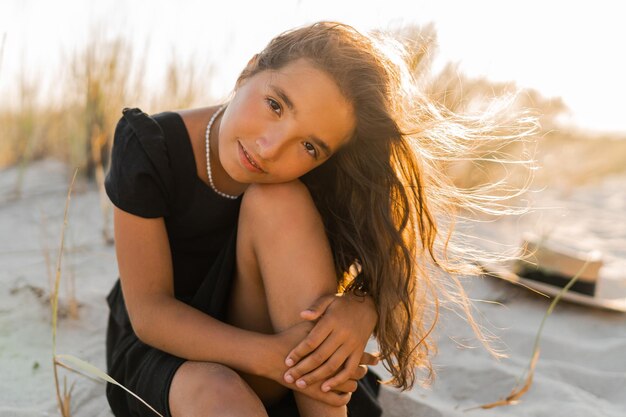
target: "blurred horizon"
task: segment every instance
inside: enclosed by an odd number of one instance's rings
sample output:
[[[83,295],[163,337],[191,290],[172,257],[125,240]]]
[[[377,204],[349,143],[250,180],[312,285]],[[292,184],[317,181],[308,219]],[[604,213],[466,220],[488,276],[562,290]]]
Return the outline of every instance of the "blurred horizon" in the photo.
[[[351,24],[361,31],[395,29],[411,25],[422,27],[432,23],[436,31],[438,44],[432,70],[438,71],[450,62],[457,62],[459,74],[475,78],[483,77],[494,82],[515,82],[518,87],[537,89],[546,98],[562,99],[570,111],[559,118],[564,125],[601,133],[626,133],[626,120],[621,113],[621,98],[626,95],[626,84],[621,78],[626,71],[626,63],[611,44],[626,38],[626,28],[619,24],[618,4],[602,0],[575,4],[558,1],[541,3],[537,0],[523,2],[472,1],[425,1],[389,0],[383,3],[363,1],[332,2],[327,0],[276,1],[270,4],[254,2],[224,2],[218,6],[197,0],[182,0],[176,3],[160,0],[111,1],[105,2],[62,0],[51,2],[32,0],[4,0],[0,6],[0,81],[1,107],[6,108],[18,102],[17,80],[37,80],[38,100],[46,101],[72,92],[54,90],[60,86],[56,81],[66,75],[68,60],[96,38],[106,41],[121,39],[128,41],[136,59],[144,60],[146,86],[153,88],[165,79],[170,61],[182,63],[199,77],[210,77],[206,102],[224,97],[229,93],[239,72],[249,58],[277,34],[287,29],[318,20],[336,20]]]

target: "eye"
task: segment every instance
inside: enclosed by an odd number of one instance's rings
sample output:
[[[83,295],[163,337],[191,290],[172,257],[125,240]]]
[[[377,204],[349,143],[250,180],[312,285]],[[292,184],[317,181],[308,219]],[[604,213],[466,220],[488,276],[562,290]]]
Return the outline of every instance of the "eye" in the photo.
[[[303,145],[305,149],[310,155],[316,159],[317,159],[318,155],[317,149],[316,149],[314,145],[309,142],[304,142]]]
[[[275,100],[267,96],[266,101],[270,109],[275,113],[280,116],[282,113],[282,108],[280,104]]]

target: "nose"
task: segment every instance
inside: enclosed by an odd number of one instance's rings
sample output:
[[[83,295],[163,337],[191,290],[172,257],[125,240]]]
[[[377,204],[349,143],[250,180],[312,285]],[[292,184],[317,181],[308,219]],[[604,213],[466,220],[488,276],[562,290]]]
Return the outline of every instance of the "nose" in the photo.
[[[267,160],[273,160],[277,159],[281,152],[284,146],[285,142],[278,133],[269,133],[257,139],[256,140],[257,151],[260,158]]]

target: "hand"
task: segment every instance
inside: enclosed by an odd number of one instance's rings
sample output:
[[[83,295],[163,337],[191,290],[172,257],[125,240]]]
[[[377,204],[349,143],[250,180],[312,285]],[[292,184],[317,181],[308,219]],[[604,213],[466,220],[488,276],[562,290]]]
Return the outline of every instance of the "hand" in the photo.
[[[299,388],[304,388],[320,381],[325,380],[321,386],[322,391],[327,392],[337,388],[351,379],[361,364],[372,365],[377,363],[377,357],[368,354],[364,355],[365,347],[375,327],[377,320],[377,314],[372,298],[368,296],[356,296],[352,294],[336,294],[322,297],[315,302],[313,306],[301,313],[303,319],[317,322],[306,338],[299,343],[287,356],[285,363],[290,367],[284,375],[285,382],[294,384]]]
[[[309,397],[335,407],[346,405],[349,401],[353,392],[357,389],[357,380],[362,378],[367,373],[367,366],[358,367],[351,375],[350,379],[342,383],[335,386],[335,389],[326,392],[321,390],[321,382],[314,383],[302,388],[292,384],[286,383],[283,378],[286,367],[284,364],[284,358],[288,351],[305,338],[314,326],[311,322],[306,321],[297,324],[277,334],[269,336],[268,343],[264,344],[265,350],[269,354],[263,362],[264,366],[264,372],[259,375],[269,378],[290,389],[301,393]]]

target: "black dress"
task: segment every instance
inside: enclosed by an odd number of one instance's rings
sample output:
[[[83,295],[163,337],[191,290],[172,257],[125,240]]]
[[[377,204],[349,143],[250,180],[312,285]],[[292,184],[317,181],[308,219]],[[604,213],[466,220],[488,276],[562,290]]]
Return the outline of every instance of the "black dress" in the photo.
[[[218,195],[197,176],[195,160],[188,133],[180,115],[171,111],[150,117],[138,109],[125,109],[116,129],[110,169],[105,182],[106,191],[113,204],[124,211],[146,218],[164,217],[172,255],[175,293],[176,298],[220,320],[224,320],[235,265],[236,229],[241,199],[231,200]],[[110,308],[106,345],[108,374],[141,397],[162,414],[169,417],[168,392],[174,373],[185,360],[149,346],[138,340],[131,327],[118,279],[107,298]],[[348,406],[349,415],[355,417],[379,417],[382,413],[377,401],[378,387],[375,375],[370,372],[360,383]],[[154,416],[150,410],[119,387],[109,384],[107,388],[107,398],[115,416]],[[267,410],[270,417],[299,416],[291,392],[278,404]]]

